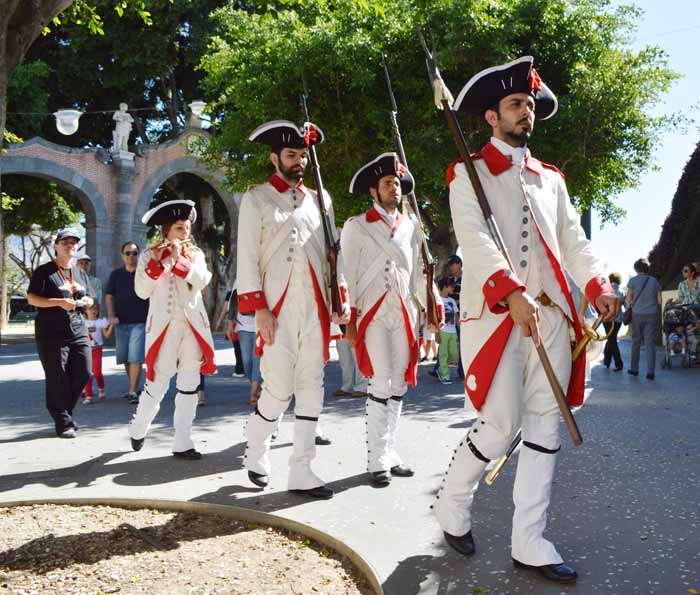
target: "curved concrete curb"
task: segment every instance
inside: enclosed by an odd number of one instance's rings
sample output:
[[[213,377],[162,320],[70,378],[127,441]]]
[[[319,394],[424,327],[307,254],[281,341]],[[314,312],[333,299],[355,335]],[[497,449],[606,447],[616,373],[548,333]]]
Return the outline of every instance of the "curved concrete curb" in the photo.
[[[358,553],[343,542],[324,532],[296,521],[282,517],[249,509],[234,506],[183,501],[118,498],[67,498],[65,499],[54,499],[15,501],[0,503],[0,508],[48,504],[82,506],[110,506],[131,509],[140,509],[147,508],[175,512],[189,512],[206,515],[216,515],[244,522],[270,526],[291,531],[311,539],[348,558],[365,578],[373,589],[376,595],[384,595],[380,579],[371,564]]]

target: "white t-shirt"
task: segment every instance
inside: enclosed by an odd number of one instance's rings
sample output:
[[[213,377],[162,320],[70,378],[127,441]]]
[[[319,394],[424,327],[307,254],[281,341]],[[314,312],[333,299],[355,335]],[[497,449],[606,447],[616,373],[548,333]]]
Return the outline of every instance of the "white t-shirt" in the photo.
[[[91,347],[98,346],[102,346],[104,342],[102,332],[103,329],[109,326],[109,322],[105,317],[100,319],[92,320],[86,320],[86,324],[88,331],[89,342]]]
[[[459,310],[455,300],[449,296],[447,297],[442,297],[442,301],[444,306],[445,318],[445,323],[440,332],[456,334],[457,333],[456,326],[456,322],[459,316]]]

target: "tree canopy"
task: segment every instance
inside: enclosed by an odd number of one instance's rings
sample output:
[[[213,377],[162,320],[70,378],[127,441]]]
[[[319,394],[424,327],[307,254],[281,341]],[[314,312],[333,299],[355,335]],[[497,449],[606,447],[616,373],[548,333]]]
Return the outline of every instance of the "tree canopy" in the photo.
[[[663,225],[660,237],[649,256],[653,274],[659,277],[663,286],[668,289],[674,289],[681,278],[681,270],[684,265],[693,262],[700,263],[700,238],[697,231],[700,227],[700,142],[695,149],[684,169],[671,205],[671,210]]]
[[[203,83],[213,104],[212,110],[219,132],[208,153],[210,163],[226,167],[238,188],[263,180],[270,170],[267,151],[248,142],[248,135],[260,123],[273,119],[302,120],[299,98],[301,90],[300,67],[303,62],[309,82],[311,119],[324,130],[326,142],[318,148],[326,185],[334,196],[339,221],[366,208],[368,203],[347,194],[348,183],[356,169],[379,153],[393,149],[388,101],[379,55],[386,53],[399,108],[399,121],[410,167],[414,174],[433,242],[452,243],[443,170],[458,155],[441,114],[433,106],[423,56],[415,34],[416,24],[431,31],[436,41],[442,76],[455,95],[476,71],[524,55],[533,55],[540,75],[559,97],[559,113],[551,120],[537,124],[530,146],[540,159],[558,166],[566,174],[569,190],[578,208],[598,208],[604,220],[615,220],[623,214],[614,202],[615,195],[637,184],[641,173],[652,165],[653,149],[663,128],[674,124],[671,117],[654,117],[649,113],[675,78],[663,51],[654,46],[635,52],[628,46],[639,11],[629,5],[612,9],[606,0],[437,0],[433,1],[387,0],[380,4],[343,0],[291,1],[258,10],[241,10],[232,5],[217,10],[212,17],[218,30],[200,67],[207,73]],[[465,121],[470,147],[477,150],[489,137],[485,122],[470,117]]]

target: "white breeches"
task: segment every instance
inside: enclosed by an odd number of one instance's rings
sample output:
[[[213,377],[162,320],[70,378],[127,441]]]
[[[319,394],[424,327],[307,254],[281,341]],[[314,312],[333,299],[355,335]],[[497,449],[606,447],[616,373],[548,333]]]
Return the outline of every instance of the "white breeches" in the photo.
[[[560,563],[562,559],[552,544],[543,538],[557,452],[560,447],[558,409],[532,340],[523,336],[519,327],[515,327],[508,341],[485,402],[477,418],[455,451],[434,505],[434,511],[443,530],[453,535],[462,536],[471,529],[471,506],[479,481],[488,461],[496,459],[505,453],[518,428],[522,427],[523,446],[520,450],[513,496],[515,505],[512,539],[512,556],[524,564],[539,565]],[[540,307],[540,332],[555,373],[564,389],[568,386],[571,370],[571,353],[568,324],[560,309]]]
[[[286,411],[293,394],[295,398],[295,411],[294,444],[290,462],[288,489],[309,489],[323,485],[323,481],[312,472],[311,464],[316,452],[315,442],[316,428],[323,405],[323,375],[324,371],[323,350],[323,334],[321,329],[311,281],[303,284],[291,282],[278,319],[278,325],[273,345],[265,344],[260,364],[263,381],[262,392],[255,411],[250,417],[246,426],[247,445],[244,460],[245,467],[249,470],[266,475],[270,475],[270,464],[268,454],[271,435],[277,426],[279,416]]]
[[[392,310],[385,311],[382,307],[367,328],[365,337],[368,353],[375,373],[369,380],[368,390],[370,394],[366,402],[366,423],[368,472],[387,470],[402,463],[396,449],[397,435],[403,397],[407,391],[405,374],[409,359],[409,350],[401,307],[398,303]]]
[[[177,373],[176,386],[175,409],[173,419],[175,434],[173,452],[182,452],[195,447],[191,437],[192,424],[196,414],[197,402],[196,389],[200,382],[200,369],[202,358],[201,349],[187,321],[183,318],[171,321],[154,365],[155,381],[147,380],[139,398],[139,403],[129,427],[130,438],[139,439],[144,438],[159,410],[160,404],[169,387],[172,376]]]

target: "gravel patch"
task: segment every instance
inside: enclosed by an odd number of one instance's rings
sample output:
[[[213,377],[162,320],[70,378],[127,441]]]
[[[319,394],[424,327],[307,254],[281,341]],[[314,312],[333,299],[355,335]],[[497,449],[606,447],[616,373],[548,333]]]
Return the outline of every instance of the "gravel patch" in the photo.
[[[0,509],[0,594],[33,595],[55,594],[64,595],[148,594],[153,595],[228,595],[373,594],[372,589],[348,560],[316,543],[296,534],[221,517],[180,512],[169,512],[147,509],[134,510],[102,506],[75,506],[47,504]]]

